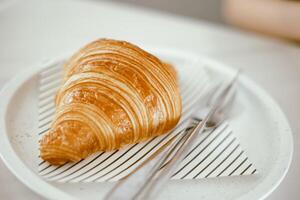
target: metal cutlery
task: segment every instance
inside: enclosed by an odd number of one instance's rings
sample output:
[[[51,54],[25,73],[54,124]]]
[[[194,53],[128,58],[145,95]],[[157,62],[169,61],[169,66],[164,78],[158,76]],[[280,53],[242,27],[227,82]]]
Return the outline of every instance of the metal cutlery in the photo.
[[[109,200],[126,199],[152,199],[157,195],[159,191],[173,174],[175,169],[189,151],[189,147],[191,147],[196,140],[197,136],[207,129],[211,129],[216,127],[225,119],[228,112],[232,106],[235,95],[234,86],[240,72],[237,72],[236,76],[227,84],[224,86],[220,86],[215,90],[214,90],[208,95],[209,99],[208,99],[205,107],[201,109],[193,115],[191,125],[177,134],[178,137],[172,139],[167,146],[150,159],[141,165],[137,170],[115,185],[115,186],[107,195],[105,199]]]

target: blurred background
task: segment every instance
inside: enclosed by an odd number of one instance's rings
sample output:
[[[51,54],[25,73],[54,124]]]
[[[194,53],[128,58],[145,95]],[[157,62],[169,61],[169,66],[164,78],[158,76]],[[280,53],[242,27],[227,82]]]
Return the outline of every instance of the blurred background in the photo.
[[[96,2],[103,1],[115,2],[132,6],[136,6],[154,10],[187,17],[200,20],[204,20],[221,25],[226,25],[231,24],[245,29],[283,38],[299,41],[300,39],[300,0],[217,0],[138,0],[85,0],[88,1],[92,1]],[[0,0],[0,9],[3,9],[19,2],[21,0]]]
[[[115,0],[111,0],[111,1],[123,3],[127,3],[134,6],[139,6],[153,9],[174,14],[179,15],[190,17],[197,19],[206,20],[217,23],[223,23],[225,22],[222,16],[221,9],[222,11],[222,0],[170,0]],[[99,0],[92,0],[95,1],[101,1]]]
[[[0,88],[20,70],[40,63],[44,60],[78,48],[93,39],[106,36],[115,37],[122,37],[122,39],[136,42],[145,41],[149,43],[168,45],[191,50],[201,54],[205,54],[233,67],[241,67],[246,69],[245,73],[252,78],[270,93],[284,110],[291,124],[294,134],[295,148],[294,161],[286,178],[280,186],[268,199],[273,200],[289,199],[294,200],[299,199],[300,175],[300,135],[300,126],[299,122],[300,110],[299,104],[300,92],[299,88],[300,82],[300,0],[294,0],[84,0],[0,0]],[[42,199],[22,184],[11,174],[2,161],[0,161],[0,199]],[[107,15],[104,22],[101,13],[97,13],[101,6],[115,9],[110,11],[102,10]],[[154,30],[148,27],[148,23],[152,25],[161,21],[169,27],[158,27]],[[118,19],[114,18],[114,12],[124,13],[128,15]],[[127,7],[137,8],[133,14],[128,11]],[[139,14],[146,22],[134,18]],[[168,33],[170,27],[175,33]]]
[[[298,41],[300,40],[300,0],[183,0],[109,0],[111,1],[129,4],[135,6],[139,6],[153,9],[178,15],[190,17],[196,19],[204,20],[215,23],[225,25],[231,24],[249,30],[277,37]],[[92,0],[96,2],[101,0]]]

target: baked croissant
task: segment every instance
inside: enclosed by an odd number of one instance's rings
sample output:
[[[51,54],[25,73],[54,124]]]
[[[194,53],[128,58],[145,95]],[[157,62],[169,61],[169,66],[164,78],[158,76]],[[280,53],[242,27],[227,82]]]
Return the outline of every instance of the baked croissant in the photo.
[[[127,42],[107,39],[100,39],[87,45],[74,55],[70,59],[64,66],[64,75],[62,85],[56,95],[55,103],[56,109],[55,116],[49,131],[40,141],[40,157],[54,165],[59,165],[71,161],[77,161],[99,151],[109,151],[120,148],[124,145],[134,143],[165,133],[171,129],[178,123],[182,111],[181,99],[178,87],[175,70],[168,64],[164,63],[154,56],[134,45]]]

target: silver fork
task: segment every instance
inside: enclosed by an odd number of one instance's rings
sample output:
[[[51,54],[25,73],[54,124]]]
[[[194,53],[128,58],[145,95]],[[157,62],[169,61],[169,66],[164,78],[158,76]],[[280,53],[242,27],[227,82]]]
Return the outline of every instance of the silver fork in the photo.
[[[117,183],[113,189],[109,192],[105,198],[106,200],[133,199],[152,199],[157,195],[159,191],[172,175],[178,165],[189,151],[191,147],[196,140],[196,137],[205,130],[215,128],[223,121],[231,107],[235,96],[234,87],[236,81],[239,74],[238,71],[236,75],[225,87],[219,87],[211,93],[214,93],[209,96],[206,106],[198,112],[192,117],[194,124],[193,124],[177,134],[179,136],[170,142],[170,145],[160,152],[151,160],[149,160],[142,164],[139,169],[122,180]]]

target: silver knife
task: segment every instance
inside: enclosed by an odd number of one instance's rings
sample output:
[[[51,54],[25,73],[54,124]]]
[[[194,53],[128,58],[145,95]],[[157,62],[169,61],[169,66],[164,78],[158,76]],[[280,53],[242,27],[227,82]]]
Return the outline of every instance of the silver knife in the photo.
[[[153,199],[163,187],[172,175],[178,165],[189,151],[191,146],[196,142],[196,137],[204,131],[207,126],[207,122],[226,104],[232,91],[233,86],[238,76],[239,71],[232,81],[224,87],[219,88],[213,96],[214,97],[211,101],[209,108],[202,112],[201,114],[203,118],[191,128],[183,130],[175,140],[171,141],[171,145],[161,151],[153,158],[145,163],[136,171],[117,183],[109,193],[105,197],[106,200],[112,200]],[[193,117],[200,118],[197,115]],[[164,169],[160,170],[163,165]],[[166,161],[168,161],[166,165]]]

